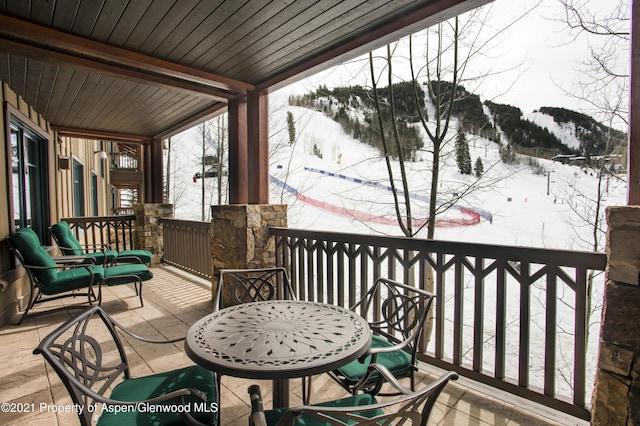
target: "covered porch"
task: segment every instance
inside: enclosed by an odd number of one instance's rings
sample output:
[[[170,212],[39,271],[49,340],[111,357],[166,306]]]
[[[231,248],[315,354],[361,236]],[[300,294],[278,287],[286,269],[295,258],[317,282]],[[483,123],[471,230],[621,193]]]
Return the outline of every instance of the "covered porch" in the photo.
[[[78,310],[68,311],[27,319],[20,326],[10,325],[0,330],[0,358],[5,366],[0,373],[0,400],[18,404],[34,404],[35,412],[10,413],[3,410],[0,416],[4,425],[66,425],[79,424],[75,413],[55,412],[56,407],[71,407],[71,399],[58,377],[41,356],[32,355],[33,349],[44,336]],[[118,321],[141,335],[157,338],[172,338],[184,335],[192,323],[212,311],[211,288],[210,282],[168,266],[153,267],[154,278],[145,285],[145,307],[140,307],[138,300],[130,286],[109,287],[104,294],[103,308]],[[451,382],[437,401],[429,424],[445,425],[581,425],[587,422],[486,386],[461,378],[456,382]],[[130,358],[134,377],[166,370],[169,364],[173,369],[189,365],[193,362],[185,354],[182,342],[160,348],[139,343],[132,347],[127,340],[127,352]],[[222,381],[221,400],[222,424],[232,426],[247,425],[250,406],[247,389],[250,384],[259,383],[263,389],[266,405],[271,403],[271,383],[267,381],[255,381],[224,376]],[[346,396],[345,392],[326,375],[320,375],[313,378],[312,403]],[[438,370],[421,363],[418,379],[420,383],[428,383],[440,374]],[[292,386],[291,404],[298,404],[301,399],[300,380],[293,380]],[[69,299],[63,303],[74,303]]]

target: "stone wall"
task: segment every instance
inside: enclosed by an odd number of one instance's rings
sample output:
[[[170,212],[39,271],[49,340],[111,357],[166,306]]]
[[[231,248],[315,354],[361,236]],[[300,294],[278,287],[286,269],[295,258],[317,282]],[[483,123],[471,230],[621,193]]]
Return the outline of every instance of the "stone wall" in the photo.
[[[237,269],[275,267],[275,237],[269,235],[269,227],[287,227],[287,206],[274,204],[262,205],[251,204],[243,205],[229,205],[211,206],[211,229],[213,273],[212,288],[214,295],[217,288],[219,269]]]
[[[598,369],[592,403],[592,425],[640,425],[640,331],[640,238],[640,206],[607,207],[607,253],[608,257],[607,274],[601,330]]]
[[[164,245],[163,238],[163,231],[160,218],[173,218],[173,204],[144,203],[146,204],[134,204],[133,209],[136,218],[133,242],[134,249],[141,249],[148,250],[153,254],[152,258],[151,265],[156,265],[160,263],[162,258]]]

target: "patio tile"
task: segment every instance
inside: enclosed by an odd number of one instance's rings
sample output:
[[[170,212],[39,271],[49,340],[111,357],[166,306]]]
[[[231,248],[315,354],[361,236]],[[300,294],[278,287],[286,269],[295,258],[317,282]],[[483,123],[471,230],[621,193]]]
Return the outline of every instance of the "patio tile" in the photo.
[[[104,288],[102,307],[117,321],[139,335],[158,340],[184,336],[190,325],[213,310],[210,286],[199,278],[190,279],[182,273],[167,267],[154,267],[154,279],[143,284],[144,308],[130,285]],[[74,309],[27,319],[19,326],[9,325],[0,330],[0,363],[4,366],[0,373],[0,401],[23,402],[50,405],[71,405],[71,398],[57,375],[41,356],[32,355],[32,351],[42,338],[79,311]],[[548,413],[544,416],[468,388],[463,380],[448,384],[433,408],[430,425],[524,425],[531,426],[560,424],[553,421]],[[123,336],[133,378],[193,364],[184,353],[184,342],[157,345],[138,341],[128,336]],[[222,424],[233,426],[247,424],[250,405],[247,388],[255,383],[261,386],[265,408],[271,407],[271,381],[246,379],[223,376],[220,399]],[[57,413],[36,410],[36,413],[0,413],[0,424],[15,425],[78,425],[79,421],[74,413]],[[325,373],[312,378],[312,403],[345,397],[347,393]],[[291,405],[301,404],[301,379],[291,379],[290,384]],[[428,384],[438,376],[437,372],[427,369],[418,373],[418,387]],[[45,310],[53,306],[67,306],[73,300],[40,305],[37,310]],[[108,338],[106,329],[94,329],[96,339],[103,340]],[[576,421],[575,425],[587,423]]]

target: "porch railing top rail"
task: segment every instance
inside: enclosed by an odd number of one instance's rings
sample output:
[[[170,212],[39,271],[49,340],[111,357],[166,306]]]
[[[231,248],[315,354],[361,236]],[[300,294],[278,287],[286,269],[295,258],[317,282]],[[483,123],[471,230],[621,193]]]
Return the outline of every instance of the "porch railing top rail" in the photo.
[[[276,236],[289,236],[297,238],[330,241],[337,243],[351,243],[375,246],[383,242],[384,247],[391,248],[400,248],[408,250],[425,250],[429,252],[451,254],[460,252],[460,247],[464,244],[464,253],[470,256],[479,256],[492,259],[503,258],[515,261],[527,261],[531,263],[547,263],[553,254],[554,264],[559,266],[580,267],[603,271],[606,267],[606,254],[596,252],[559,249],[548,249],[491,244],[471,243],[463,243],[454,241],[438,240],[430,240],[413,238],[359,234],[354,234],[325,231],[313,231],[290,228],[270,227],[270,234]]]

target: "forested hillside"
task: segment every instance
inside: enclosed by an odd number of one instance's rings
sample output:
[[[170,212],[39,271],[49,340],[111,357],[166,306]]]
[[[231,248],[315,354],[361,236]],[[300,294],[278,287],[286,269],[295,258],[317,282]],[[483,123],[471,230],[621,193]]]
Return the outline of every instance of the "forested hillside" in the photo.
[[[415,152],[425,145],[418,127],[422,119],[428,122],[430,110],[442,115],[447,113],[446,106],[452,94],[456,97],[451,113],[458,121],[458,125],[465,133],[484,137],[514,151],[550,158],[556,154],[584,156],[588,162],[591,157],[610,154],[626,143],[626,133],[605,126],[586,114],[555,107],[540,107],[539,113],[551,116],[554,121],[571,132],[579,142],[576,146],[569,146],[549,129],[527,119],[519,107],[480,100],[479,96],[466,90],[464,86],[458,85],[453,91],[453,84],[445,81],[434,81],[423,86],[415,86],[409,82],[397,83],[390,87],[379,88],[375,94],[369,89],[359,86],[333,88],[321,87],[313,93],[289,98],[289,104],[311,108],[324,112],[342,125],[346,132],[358,140],[382,150],[383,143],[387,143],[392,156],[397,157],[397,146],[389,143],[396,132],[406,158],[410,160],[415,158]],[[433,99],[441,99],[441,108],[433,104]],[[380,132],[381,125],[385,132]]]

